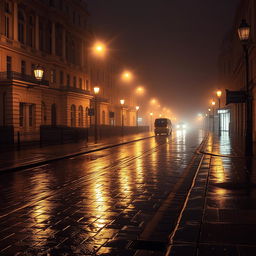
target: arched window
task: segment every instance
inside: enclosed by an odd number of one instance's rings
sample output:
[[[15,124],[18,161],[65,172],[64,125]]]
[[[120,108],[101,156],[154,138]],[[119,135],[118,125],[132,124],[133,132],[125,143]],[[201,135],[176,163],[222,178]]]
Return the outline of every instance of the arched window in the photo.
[[[42,100],[41,107],[41,125],[45,125],[47,121],[46,106],[44,102]]]
[[[82,127],[83,125],[83,107],[81,106],[79,106],[78,113],[78,123],[79,127]]]
[[[105,125],[106,124],[106,120],[104,119],[106,119],[105,115],[105,111],[103,109],[102,114],[102,124]]]
[[[51,124],[52,126],[56,126],[57,122],[57,115],[56,104],[52,104],[51,109]]]
[[[76,126],[76,109],[75,105],[71,105],[71,126],[74,127]]]
[[[19,42],[23,43],[24,45],[25,41],[25,16],[23,10],[19,10],[18,13],[18,38]]]

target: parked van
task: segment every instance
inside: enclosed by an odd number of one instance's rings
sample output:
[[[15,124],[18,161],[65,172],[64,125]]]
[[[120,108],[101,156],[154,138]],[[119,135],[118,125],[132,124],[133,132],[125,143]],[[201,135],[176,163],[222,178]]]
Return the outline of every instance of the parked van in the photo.
[[[156,119],[155,120],[155,124],[154,122],[155,130],[154,128],[155,135],[162,135],[160,134],[170,135],[172,131],[172,125],[171,120],[170,120],[166,118],[158,118]]]

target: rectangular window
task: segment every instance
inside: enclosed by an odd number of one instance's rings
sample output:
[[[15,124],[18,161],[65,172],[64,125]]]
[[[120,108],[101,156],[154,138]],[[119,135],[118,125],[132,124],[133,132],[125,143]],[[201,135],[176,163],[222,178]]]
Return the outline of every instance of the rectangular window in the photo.
[[[63,85],[63,71],[60,71],[60,84]]]
[[[82,78],[79,78],[79,88],[82,89]]]
[[[5,16],[5,30],[4,35],[9,38],[10,36],[10,24],[9,17],[7,16]]]
[[[74,75],[73,80],[73,87],[76,87],[76,77]]]
[[[8,3],[6,0],[5,5],[5,12],[7,13],[11,13],[9,1]]]
[[[23,59],[21,62],[21,72],[24,76],[26,73],[26,63]]]
[[[89,90],[89,80],[86,80],[86,90]]]
[[[30,127],[34,126],[34,122],[35,118],[34,117],[35,113],[34,109],[35,111],[35,105],[34,104],[30,104],[29,107],[29,127]]]
[[[69,88],[70,84],[70,76],[71,75],[67,74],[67,85]]]
[[[6,65],[7,75],[8,77],[11,76],[12,66],[12,57],[11,56],[7,56],[6,59]]]
[[[56,83],[56,70],[51,70],[50,73],[50,82],[52,83]]]
[[[24,111],[25,113],[24,109],[25,105],[24,103],[20,103],[19,106],[19,125],[20,127],[24,127]]]

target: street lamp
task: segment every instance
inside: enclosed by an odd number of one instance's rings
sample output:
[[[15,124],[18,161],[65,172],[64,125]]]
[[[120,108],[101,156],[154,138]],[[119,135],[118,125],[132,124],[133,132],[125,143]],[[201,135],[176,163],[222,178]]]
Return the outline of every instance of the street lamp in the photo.
[[[150,116],[150,130],[152,133],[153,129],[153,114],[151,111]]]
[[[135,91],[137,95],[143,95],[145,91],[145,88],[141,86],[137,87]]]
[[[138,129],[138,116],[139,108],[141,107],[137,106],[136,107],[136,125]]]
[[[106,52],[106,48],[105,44],[104,44],[101,42],[96,42],[93,47],[92,49],[94,54],[100,57],[104,56]]]
[[[221,90],[217,90],[216,94],[218,98],[218,117],[219,121],[218,130],[219,136],[221,133],[221,127],[220,112],[220,103],[222,92]]]
[[[98,129],[97,125],[98,127],[97,112],[97,95],[99,94],[100,88],[98,87],[95,87],[93,88],[95,96],[95,101],[94,116],[95,118],[94,131],[95,144],[97,143],[98,139]]]
[[[211,102],[212,108],[212,120],[213,118],[212,128],[213,134],[214,132],[214,128],[215,130],[214,125],[214,120],[215,110],[214,105],[215,107],[216,103],[213,99]]]
[[[124,71],[122,74],[122,79],[127,82],[131,81],[132,79],[132,73],[129,71]]]
[[[238,35],[243,47],[245,59],[245,72],[246,78],[245,82],[246,84],[246,125],[245,146],[245,155],[248,156],[252,156],[253,154],[253,138],[252,134],[253,130],[253,118],[252,103],[253,99],[249,80],[249,43],[250,31],[250,27],[247,23],[246,20],[243,19],[238,29]]]
[[[122,136],[124,136],[124,117],[123,110],[123,106],[125,102],[125,100],[123,99],[120,100],[121,108],[121,117],[122,131]]]
[[[41,81],[43,77],[44,73],[44,72],[43,68],[39,65],[37,65],[34,70],[34,75],[37,80]]]

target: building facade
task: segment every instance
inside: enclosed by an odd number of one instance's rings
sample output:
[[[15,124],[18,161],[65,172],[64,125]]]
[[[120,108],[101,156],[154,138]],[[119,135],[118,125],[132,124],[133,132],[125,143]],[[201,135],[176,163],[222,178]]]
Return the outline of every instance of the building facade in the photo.
[[[255,49],[256,29],[256,4],[254,0],[241,0],[238,6],[233,25],[223,42],[219,59],[219,66],[220,82],[222,89],[226,89],[236,91],[245,90],[246,85],[245,62],[244,54],[242,44],[239,39],[237,30],[241,23],[242,19],[246,19],[247,23],[250,24],[251,30],[249,46],[249,60],[250,68],[249,73],[250,87],[252,91],[253,99],[253,132],[254,142],[256,139],[256,134],[255,101],[256,93],[255,89],[256,73],[256,53]],[[221,102],[222,102],[222,110],[225,110],[230,116],[230,130],[233,134],[244,135],[246,127],[246,108],[245,103],[236,103],[225,105],[226,101],[225,98],[226,96],[224,92]]]
[[[0,110],[1,141],[10,140],[14,142],[18,140],[26,141],[39,140],[42,127],[60,127],[86,128],[94,124],[94,117],[90,115],[90,109],[94,108],[95,98],[93,94],[93,87],[97,85],[102,89],[97,99],[97,105],[98,121],[100,125],[120,125],[118,118],[120,114],[120,105],[117,109],[117,94],[115,88],[117,84],[114,79],[113,63],[109,62],[100,67],[90,63],[89,50],[93,37],[87,28],[88,16],[86,1],[82,0],[2,0],[0,4]],[[34,76],[34,69],[38,65],[44,68],[44,75],[41,81],[36,80]],[[134,106],[126,106],[127,116],[133,116]],[[135,121],[129,117],[124,125],[131,126],[135,125]]]

